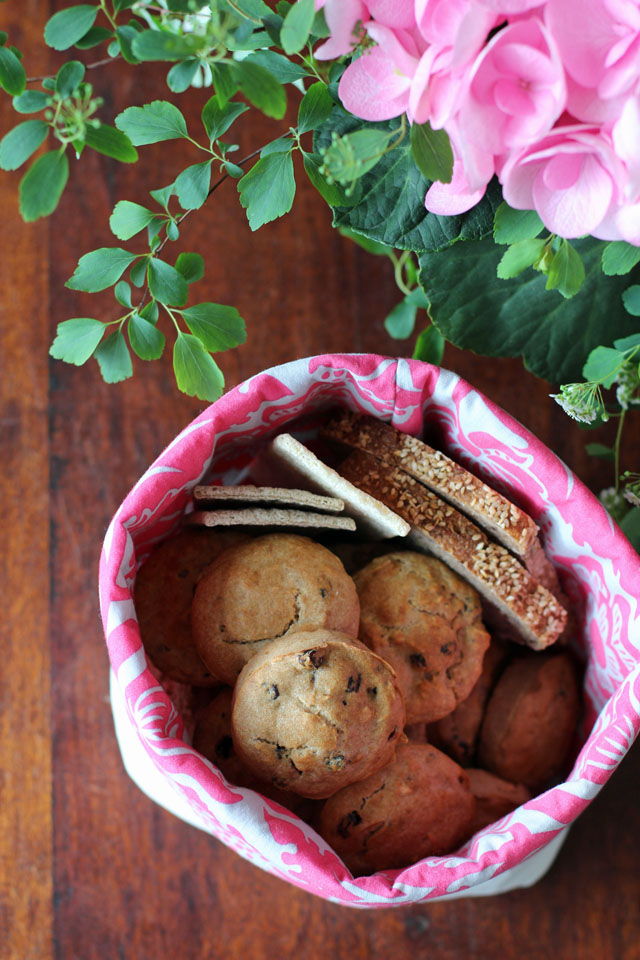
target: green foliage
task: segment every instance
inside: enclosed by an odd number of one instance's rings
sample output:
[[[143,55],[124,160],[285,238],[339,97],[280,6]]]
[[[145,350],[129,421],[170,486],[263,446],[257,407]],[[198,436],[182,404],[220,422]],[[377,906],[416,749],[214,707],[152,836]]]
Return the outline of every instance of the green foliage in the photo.
[[[148,262],[147,275],[147,280],[152,296],[162,304],[180,306],[184,305],[188,298],[188,284],[180,272],[163,260],[152,258]]]
[[[280,34],[280,41],[285,53],[290,56],[300,51],[305,45],[309,37],[315,16],[314,0],[298,0],[289,10],[284,18]]]
[[[435,325],[432,324],[419,334],[417,339],[413,354],[413,358],[437,365],[441,365],[444,353],[445,345],[445,339]]]
[[[47,137],[49,130],[48,124],[40,120],[29,120],[21,123],[6,134],[0,142],[0,168],[8,171],[17,169],[34,153]]]
[[[101,122],[100,125],[86,127],[85,142],[87,146],[100,153],[124,163],[135,163],[138,158],[138,153],[126,134],[107,124]]]
[[[384,324],[386,330],[390,337],[397,339],[405,339],[412,335],[415,325],[417,310],[417,306],[405,297],[404,299],[395,306],[385,319]]]
[[[640,246],[633,246],[622,241],[615,241],[607,244],[604,248],[602,254],[602,266],[603,272],[607,275],[621,275],[629,273],[640,261]]]
[[[136,259],[136,255],[121,248],[100,248],[81,256],[73,276],[66,282],[66,286],[71,289],[88,292],[98,292],[106,289],[116,283],[127,268]]]
[[[38,112],[44,109],[50,104],[51,100],[50,96],[44,91],[30,90],[25,90],[23,93],[13,98],[13,107],[19,113],[26,114]]]
[[[68,49],[84,37],[93,26],[98,13],[98,6],[84,4],[69,7],[62,10],[52,16],[47,23],[44,32],[44,37],[47,44],[54,49],[60,51]]]
[[[545,227],[536,211],[524,210],[517,210],[510,207],[504,202],[499,205],[495,213],[493,235],[496,243],[503,244],[515,244],[537,237]]]
[[[176,261],[175,267],[188,284],[198,281],[204,276],[204,261],[202,256],[197,253],[182,252],[178,257]]]
[[[625,290],[622,295],[624,306],[627,312],[633,316],[640,317],[640,285],[632,285]]]
[[[620,526],[622,530],[629,540],[636,551],[640,553],[640,508],[636,507],[628,511],[621,521]]]
[[[49,352],[51,356],[71,364],[79,366],[83,364],[91,357],[103,336],[106,327],[104,323],[92,318],[74,318],[57,324],[57,333]]]
[[[132,376],[133,372],[131,357],[122,330],[117,330],[104,339],[96,349],[93,354],[98,363],[103,380],[108,383],[115,383],[120,382]]]
[[[556,289],[566,298],[573,297],[580,289],[585,279],[585,268],[579,255],[573,246],[565,239],[560,241],[559,247],[549,264],[546,290]]]
[[[182,311],[182,316],[190,330],[200,340],[207,350],[213,352],[226,350],[238,346],[246,341],[246,330],[244,321],[240,316],[236,308],[212,303],[200,303]]]
[[[238,189],[242,206],[246,209],[247,216],[251,229],[255,230],[267,223],[285,214],[291,209],[295,195],[295,181],[291,153],[275,153],[260,159],[238,183]]]
[[[248,110],[247,106],[241,103],[229,102],[220,108],[217,98],[214,94],[207,102],[202,110],[202,121],[209,139],[210,143],[224,135],[233,123],[240,115]]]
[[[233,63],[233,76],[238,86],[252,104],[268,116],[277,119],[283,119],[286,109],[286,93],[282,84],[265,68],[250,59]]]
[[[128,240],[147,227],[154,218],[154,213],[146,207],[131,201],[119,201],[114,208],[109,221],[110,229],[118,239]]]
[[[301,100],[298,116],[298,133],[301,135],[309,131],[316,130],[330,118],[334,104],[325,84],[318,81],[310,86]]]
[[[207,198],[210,186],[212,161],[208,160],[188,167],[180,173],[175,182],[175,190],[180,204],[183,209],[196,209],[202,206]]]
[[[118,129],[127,135],[133,145],[138,146],[165,141],[173,139],[188,138],[186,122],[180,110],[174,105],[167,101],[157,100],[140,107],[129,107],[117,116],[115,122]]]
[[[154,324],[135,312],[129,317],[128,326],[128,335],[131,346],[137,356],[146,361],[159,359],[163,352],[165,344],[165,335]]]
[[[220,369],[198,338],[190,334],[179,333],[174,346],[173,362],[176,381],[180,390],[190,396],[195,396],[203,400],[211,402],[219,398],[224,390],[224,378]]]
[[[85,67],[80,61],[72,60],[62,65],[57,74],[55,80],[55,91],[62,99],[71,96],[77,89],[84,77],[85,73]]]
[[[448,135],[444,129],[433,130],[428,122],[421,124],[414,123],[411,127],[410,141],[412,156],[418,168],[427,179],[447,183],[451,182],[454,162],[453,153]]]
[[[497,267],[497,276],[502,279],[509,279],[517,276],[525,269],[536,264],[545,249],[545,241],[540,239],[524,239],[510,245],[503,255]]]
[[[69,176],[69,164],[66,154],[59,151],[50,151],[39,157],[30,168],[21,180],[19,190],[19,202],[21,215],[27,223],[49,215],[56,208]]]
[[[179,61],[193,56],[204,49],[206,45],[206,37],[192,35],[177,35],[169,31],[151,30],[146,30],[136,35],[131,44],[132,52],[139,61]]]
[[[618,350],[602,346],[598,346],[590,352],[587,361],[582,370],[582,374],[586,381],[598,382],[605,388],[611,387],[615,379],[623,358]]]
[[[22,94],[25,89],[26,77],[25,71],[19,59],[13,51],[4,46],[0,46],[0,86],[9,94],[13,96],[18,96]]]
[[[181,93],[188,89],[197,73],[200,65],[198,59],[192,58],[177,63],[167,74],[167,83],[172,92],[177,93]]]

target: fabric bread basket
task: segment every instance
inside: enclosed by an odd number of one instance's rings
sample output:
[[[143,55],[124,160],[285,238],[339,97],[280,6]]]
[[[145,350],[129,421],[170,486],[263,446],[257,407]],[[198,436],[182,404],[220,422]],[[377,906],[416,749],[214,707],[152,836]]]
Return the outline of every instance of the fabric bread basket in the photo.
[[[305,890],[346,906],[374,908],[452,897],[489,895],[532,884],[549,868],[575,818],[588,806],[628,751],[640,728],[640,564],[637,554],[597,500],[554,454],[516,421],[455,374],[425,363],[369,355],[326,355],[294,361],[256,375],[224,395],[194,420],[163,452],[126,497],[107,530],[100,561],[100,605],[111,666],[111,696],[117,737],[126,769],[143,792],[184,820],[215,836],[250,862]],[[408,867],[356,879],[313,829],[279,804],[230,783],[183,739],[183,723],[172,702],[149,669],[140,640],[132,594],[138,564],[154,545],[177,530],[195,485],[203,480],[237,483],[254,454],[276,433],[295,429],[294,420],[339,405],[378,417],[409,433],[421,435],[424,422],[437,426],[446,452],[518,503],[538,522],[546,549],[573,604],[580,627],[575,649],[585,664],[581,740],[568,778],[478,833],[453,855],[428,858]]]

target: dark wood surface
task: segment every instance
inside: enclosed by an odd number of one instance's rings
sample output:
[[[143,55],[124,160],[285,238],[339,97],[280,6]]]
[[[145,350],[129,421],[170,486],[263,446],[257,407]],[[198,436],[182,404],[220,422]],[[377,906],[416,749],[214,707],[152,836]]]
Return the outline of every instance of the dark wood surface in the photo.
[[[114,317],[112,296],[75,294],[63,287],[81,253],[113,242],[106,220],[116,199],[140,199],[140,185],[163,186],[186,164],[175,143],[142,148],[140,164],[128,168],[91,153],[72,165],[71,182],[56,215],[26,227],[17,211],[17,173],[0,176],[2,223],[0,357],[1,569],[0,614],[0,959],[5,960],[134,960],[267,957],[434,958],[570,958],[574,960],[633,960],[640,957],[638,776],[640,756],[636,747],[572,831],[553,869],[535,888],[501,896],[372,912],[354,911],[321,901],[254,868],[213,839],[172,817],[143,796],[124,773],[114,735],[108,696],[108,666],[97,602],[97,565],[101,542],[113,510],[150,462],[205,404],[176,394],[169,357],[152,364],[135,363],[135,378],[118,386],[104,385],[93,361],[80,370],[48,359],[47,351],[57,323],[72,316]],[[364,253],[332,231],[327,207],[302,179],[292,215],[252,236],[230,182],[185,223],[177,249],[197,249],[206,254],[207,271],[199,298],[235,304],[248,321],[248,344],[222,357],[229,387],[272,364],[325,351],[399,352],[381,326],[397,295],[387,264]],[[547,396],[551,387],[525,372],[519,360],[488,360],[447,348],[444,361],[532,429],[595,490],[610,483],[610,467],[590,460],[584,452],[585,437]],[[3,4],[1,26],[24,52],[29,75],[52,71],[62,58],[43,49],[42,25],[59,4],[29,1]],[[108,120],[125,105],[167,96],[163,68],[108,67],[98,77]],[[274,136],[275,123],[239,124],[241,149],[246,153]],[[203,95],[190,91],[180,101],[195,131]],[[3,96],[0,101],[0,134],[15,121]],[[637,429],[627,437],[629,449],[640,440]]]

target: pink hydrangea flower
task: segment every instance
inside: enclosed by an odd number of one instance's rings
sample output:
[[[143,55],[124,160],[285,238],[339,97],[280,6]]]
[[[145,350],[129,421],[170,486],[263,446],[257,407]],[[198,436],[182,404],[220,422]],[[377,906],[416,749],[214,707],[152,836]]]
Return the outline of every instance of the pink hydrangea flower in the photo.
[[[346,110],[363,119],[374,121],[390,119],[406,112],[409,108],[411,85],[420,61],[420,53],[412,36],[408,31],[395,30],[370,20],[366,25],[367,32],[377,42],[377,46],[365,50],[361,56],[347,67],[339,83],[339,96]]]
[[[564,110],[566,98],[564,72],[554,41],[539,19],[532,17],[514,23],[497,33],[478,57],[468,78],[467,92],[458,115],[459,127],[466,139],[470,139],[496,155],[527,145],[547,133]]]
[[[517,209],[536,209],[546,227],[566,239],[593,233],[605,219],[610,209],[617,206],[621,196],[620,189],[626,178],[625,171],[610,142],[598,128],[585,125],[574,125],[554,128],[548,135],[519,154],[510,154],[499,172],[504,198],[509,205]]]
[[[634,245],[640,245],[640,98],[636,96],[627,100],[612,130],[612,142],[617,155],[625,165],[628,178],[624,188],[624,201],[614,215],[615,223],[619,236],[613,239],[622,239]]]
[[[445,216],[464,213],[478,203],[484,194],[487,186],[495,171],[494,157],[490,153],[463,137],[463,132],[454,120],[447,127],[454,155],[453,177],[450,183],[434,182],[426,193],[425,206],[430,212]]]
[[[640,59],[640,4],[635,0],[547,0],[544,17],[557,42],[565,68],[582,87],[596,87],[600,97],[606,99],[627,92],[637,83]]]
[[[395,29],[410,29],[415,27],[415,0],[365,0],[371,17],[378,22]]]
[[[358,38],[355,32],[358,24],[368,19],[368,12],[363,0],[315,0],[315,10],[324,8],[327,25],[331,32],[331,36],[314,50],[314,56],[320,60],[329,60],[348,54],[353,48],[357,42]]]

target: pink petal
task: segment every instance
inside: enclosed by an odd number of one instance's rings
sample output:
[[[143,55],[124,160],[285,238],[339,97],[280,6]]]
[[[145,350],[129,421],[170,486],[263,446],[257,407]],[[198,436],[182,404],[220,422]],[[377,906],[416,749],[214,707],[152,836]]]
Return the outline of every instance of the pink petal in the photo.
[[[434,182],[428,190],[425,199],[425,206],[428,211],[439,215],[448,216],[463,213],[475,206],[482,198],[486,189],[486,185],[475,191],[469,190],[461,161],[454,161],[453,176],[451,183],[445,184],[438,181]]]
[[[358,23],[366,19],[366,9],[362,0],[326,0],[324,7],[327,25],[331,31],[331,35],[327,41],[315,49],[314,55],[317,59],[324,60],[333,59],[348,54],[359,39],[353,34]]]
[[[359,58],[348,66],[341,78],[338,90],[340,98],[346,110],[363,119],[373,121],[390,119],[400,115],[406,111],[409,100],[410,79],[397,75],[392,60],[377,46],[367,51]]]
[[[493,88],[493,96],[497,107],[505,113],[517,116],[529,116],[536,113],[536,105],[526,89],[521,86],[516,80],[503,78],[497,81]]]
[[[627,242],[636,246],[640,246],[640,201],[634,204],[629,204],[621,208],[616,217],[616,222],[622,238]]]
[[[581,172],[584,156],[580,154],[559,153],[546,164],[542,174],[545,186],[550,190],[565,190],[573,186],[579,178]]]
[[[547,188],[541,171],[534,182],[533,193],[535,207],[548,230],[566,238],[574,238],[591,233],[603,219],[611,202],[613,191],[613,185],[610,177],[594,156],[585,156],[580,177],[572,188],[555,190]]]
[[[416,26],[414,7],[414,0],[367,0],[367,4],[371,16],[378,22],[394,28],[409,29]]]

